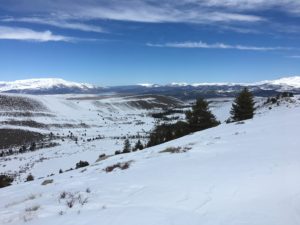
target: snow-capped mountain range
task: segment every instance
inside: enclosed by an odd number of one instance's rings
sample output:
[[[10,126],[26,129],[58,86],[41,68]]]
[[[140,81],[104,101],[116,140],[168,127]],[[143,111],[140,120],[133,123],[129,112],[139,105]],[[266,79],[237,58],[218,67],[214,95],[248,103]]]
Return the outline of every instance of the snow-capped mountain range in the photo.
[[[277,92],[288,91],[300,93],[300,76],[295,76],[291,77],[287,77],[275,80],[269,80],[252,83],[191,83],[193,84],[185,83],[172,83],[165,85],[143,83],[143,84],[121,86],[109,87],[102,87],[90,84],[82,83],[78,83],[57,78],[49,78],[35,79],[21,80],[6,82],[0,82],[0,92],[7,93],[43,94],[66,94],[70,93],[75,94],[98,94],[110,92],[132,94],[164,94],[179,97],[193,98],[198,95],[202,95],[206,97],[223,96],[229,96],[240,90],[241,88],[246,87],[250,88],[256,95],[265,95],[273,94]]]
[[[101,88],[94,85],[84,83],[80,83],[69,81],[64,80],[59,78],[42,78],[40,79],[35,79],[19,80],[7,82],[0,82],[0,92],[18,93],[39,94],[54,94],[75,93],[86,93],[93,92]]]
[[[158,87],[165,86],[182,87],[191,86],[195,87],[204,86],[254,86],[267,85],[271,85],[288,86],[294,88],[300,88],[300,76],[293,76],[291,77],[286,77],[275,80],[267,80],[258,82],[250,83],[239,83],[223,82],[211,83],[207,82],[201,83],[194,83],[188,84],[190,83],[183,82],[177,83],[179,82],[173,82],[169,84],[165,85],[153,84],[147,83],[141,84],[137,84],[144,87]]]

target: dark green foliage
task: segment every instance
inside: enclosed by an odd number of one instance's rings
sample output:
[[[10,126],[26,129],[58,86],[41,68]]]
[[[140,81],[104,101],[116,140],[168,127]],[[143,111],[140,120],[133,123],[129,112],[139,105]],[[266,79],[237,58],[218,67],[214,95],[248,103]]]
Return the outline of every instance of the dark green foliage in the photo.
[[[187,112],[186,115],[187,122],[180,121],[174,124],[164,124],[156,126],[152,133],[150,135],[150,139],[147,145],[148,147],[160,144],[171,140],[176,139],[189,134],[193,132],[199,131],[213,127],[219,125],[220,123],[210,111],[208,106],[208,102],[201,98],[196,101],[196,104],[192,108],[192,110]]]
[[[290,97],[294,97],[294,94],[290,92],[284,92],[280,94],[282,95],[278,97],[285,98]]]
[[[31,151],[35,151],[36,149],[36,144],[37,143],[33,142],[30,147],[29,150]]]
[[[196,103],[192,108],[192,110],[187,112],[186,114],[186,118],[190,127],[192,133],[193,132],[200,131],[206,129],[213,127],[214,127],[220,124],[220,122],[216,120],[215,116],[213,115],[209,109],[208,102],[201,98],[199,98],[196,102]]]
[[[129,140],[130,139],[126,139],[124,142],[123,153],[127,153],[131,152],[131,146]]]
[[[77,163],[76,164],[76,169],[88,166],[90,164],[86,161],[81,161],[81,160]]]
[[[34,180],[34,176],[31,174],[29,174],[26,179],[27,182],[32,181]]]
[[[5,187],[10,186],[13,181],[13,178],[7,175],[0,175],[0,188],[1,188]]]
[[[232,114],[231,119],[234,121],[240,121],[249,119],[253,118],[255,109],[254,107],[255,103],[254,102],[252,93],[246,88],[245,87],[236,98],[233,104],[232,103],[231,116]]]
[[[150,135],[150,139],[147,145],[149,147],[156,145],[175,139],[191,133],[190,130],[189,125],[185,122],[180,121],[174,124],[164,124],[156,126],[152,133]]]
[[[116,152],[115,150],[115,155],[117,155],[121,154],[121,151],[117,150]]]
[[[137,150],[142,150],[144,147],[140,140],[138,140],[138,141],[135,145],[134,149]]]

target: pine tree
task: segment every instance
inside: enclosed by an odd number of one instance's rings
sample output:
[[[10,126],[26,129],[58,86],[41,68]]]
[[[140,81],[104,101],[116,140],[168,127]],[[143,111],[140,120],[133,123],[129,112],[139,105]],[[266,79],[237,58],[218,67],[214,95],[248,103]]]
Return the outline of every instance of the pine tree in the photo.
[[[130,143],[128,139],[126,139],[124,143],[123,152],[124,153],[129,153],[131,151],[131,147]]]
[[[138,141],[135,145],[135,150],[142,150],[144,147],[140,140],[138,140]]]
[[[255,109],[254,107],[255,103],[254,102],[252,93],[246,88],[244,88],[236,98],[233,104],[232,103],[231,116],[232,114],[231,119],[234,121],[240,121],[249,119],[253,118]]]
[[[209,105],[207,101],[201,98],[199,98],[196,102],[196,103],[192,108],[192,110],[187,112],[186,114],[186,118],[192,132],[199,131],[213,127],[214,127],[220,124],[220,122],[216,120],[216,118],[211,112],[208,105]]]

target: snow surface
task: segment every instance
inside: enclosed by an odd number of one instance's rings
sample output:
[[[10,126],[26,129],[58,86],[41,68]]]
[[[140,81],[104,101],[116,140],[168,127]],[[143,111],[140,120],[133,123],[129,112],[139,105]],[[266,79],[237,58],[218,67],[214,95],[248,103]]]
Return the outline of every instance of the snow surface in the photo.
[[[294,76],[292,77],[287,77],[276,80],[266,81],[262,81],[261,84],[277,85],[288,86],[296,88],[300,88],[300,76]]]
[[[217,127],[200,132],[160,145],[137,152],[115,156],[99,162],[91,159],[89,167],[55,175],[46,179],[54,179],[53,183],[42,187],[41,183],[44,179],[14,185],[0,190],[0,224],[24,224],[37,225],[41,224],[72,225],[99,224],[108,225],[197,225],[201,224],[214,225],[300,225],[300,156],[299,145],[300,109],[299,100],[295,103],[284,103],[269,110],[268,107],[261,107],[253,120],[249,120],[238,124],[223,124]],[[65,191],[72,193],[76,198],[87,199],[86,204],[81,204],[77,200],[72,208],[67,207],[66,202],[71,199],[63,199],[59,196]],[[118,162],[132,162],[127,170],[116,169],[110,173],[106,173],[103,169]],[[173,154],[160,152],[169,147],[180,147],[187,152]]]

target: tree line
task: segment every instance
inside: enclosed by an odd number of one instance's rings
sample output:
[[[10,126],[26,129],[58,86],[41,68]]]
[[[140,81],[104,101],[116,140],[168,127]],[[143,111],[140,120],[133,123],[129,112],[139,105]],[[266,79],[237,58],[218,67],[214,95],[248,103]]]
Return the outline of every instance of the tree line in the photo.
[[[187,111],[185,115],[186,117],[186,121],[179,121],[174,124],[165,124],[157,125],[150,134],[150,138],[147,147],[149,147],[163,143],[171,140],[176,139],[194,132],[200,131],[217,126],[220,124],[220,123],[209,109],[209,103],[205,100],[203,98],[199,98],[193,106],[191,110]],[[254,105],[255,105],[253,96],[251,92],[246,88],[238,94],[234,101],[230,112],[231,116],[227,122],[235,122],[249,119],[253,118],[255,109]]]

